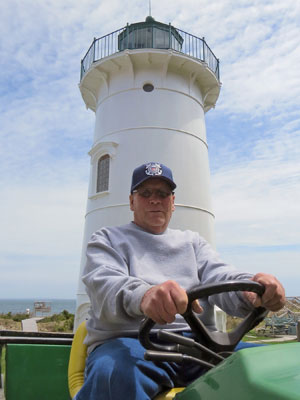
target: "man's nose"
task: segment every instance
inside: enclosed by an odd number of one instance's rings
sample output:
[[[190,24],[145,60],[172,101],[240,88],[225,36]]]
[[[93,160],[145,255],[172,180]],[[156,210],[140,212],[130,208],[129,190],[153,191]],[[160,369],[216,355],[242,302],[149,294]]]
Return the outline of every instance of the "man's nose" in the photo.
[[[161,200],[158,193],[155,191],[153,191],[153,192],[150,197],[150,199],[149,197],[151,203],[157,203],[161,202]]]

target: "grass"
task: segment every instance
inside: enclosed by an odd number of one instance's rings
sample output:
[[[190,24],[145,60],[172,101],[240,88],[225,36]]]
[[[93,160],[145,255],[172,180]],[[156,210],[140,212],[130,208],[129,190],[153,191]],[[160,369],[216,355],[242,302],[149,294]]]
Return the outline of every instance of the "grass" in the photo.
[[[271,340],[273,341],[269,343],[275,344],[280,343],[286,343],[297,342],[297,340],[289,340],[283,341],[285,342],[278,340],[276,343],[276,336],[265,335],[261,334],[260,328],[264,327],[265,322],[263,320],[257,327],[249,332],[243,337],[242,341],[247,342],[266,341]],[[230,331],[235,329],[242,320],[242,319],[236,317],[232,317],[227,315],[227,331]]]
[[[297,340],[295,339],[291,340],[287,340],[283,341],[278,338],[278,341],[276,341],[276,337],[265,336],[248,333],[243,337],[242,341],[247,342],[255,342],[264,341],[266,344],[268,340],[271,344],[281,344],[286,343],[297,342]]]
[[[29,315],[25,313],[19,313],[13,314],[10,312],[6,313],[8,314],[0,314],[0,318],[8,320],[12,320],[16,322],[20,322],[25,319],[28,319],[29,317]]]
[[[1,348],[1,357],[0,361],[1,369],[1,374],[3,377],[2,385],[5,381],[6,365],[5,360],[6,348],[7,347],[3,346]],[[1,380],[1,376],[0,378]]]
[[[65,310],[61,312],[61,313],[42,318],[41,320],[37,321],[38,329],[41,332],[59,332],[72,333],[74,325],[74,314],[69,313],[69,312]],[[0,314],[0,330],[15,330],[19,331],[22,330],[21,321],[30,317],[26,314],[16,314],[8,313],[6,314]]]
[[[3,374],[5,366],[5,356],[6,350],[5,346],[2,347],[1,358],[1,373]]]
[[[3,318],[2,314],[1,316],[0,314],[0,330],[14,330],[18,331],[22,329],[21,326],[21,322],[14,321],[13,319]]]
[[[63,310],[60,314],[55,314],[49,317],[46,317],[38,321],[37,322],[39,331],[50,332],[48,331],[55,332],[73,332],[74,322],[74,314],[69,313],[67,310]]]
[[[242,340],[245,341],[250,342],[254,341],[265,340],[270,339],[265,336],[259,335],[256,334],[256,332],[250,331],[249,333],[244,336]]]

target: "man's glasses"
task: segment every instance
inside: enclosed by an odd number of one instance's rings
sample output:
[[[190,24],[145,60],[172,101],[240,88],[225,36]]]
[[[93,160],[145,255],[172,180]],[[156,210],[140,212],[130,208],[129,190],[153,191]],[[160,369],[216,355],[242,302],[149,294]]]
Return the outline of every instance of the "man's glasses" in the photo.
[[[156,196],[161,199],[165,199],[171,195],[172,194],[174,194],[174,192],[170,191],[166,191],[159,189],[151,190],[153,189],[136,189],[138,190],[134,190],[133,193],[138,193],[138,195],[144,198],[150,198],[154,192]]]

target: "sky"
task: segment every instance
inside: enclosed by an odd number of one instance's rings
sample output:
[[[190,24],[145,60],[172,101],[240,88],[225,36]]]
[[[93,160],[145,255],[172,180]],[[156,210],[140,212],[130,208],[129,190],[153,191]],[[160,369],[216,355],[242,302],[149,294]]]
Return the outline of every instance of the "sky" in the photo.
[[[131,23],[143,21],[149,13],[148,0],[81,0],[10,0],[0,4],[0,192],[1,209],[0,266],[0,298],[75,298],[77,290],[82,244],[90,162],[88,152],[91,148],[95,118],[93,112],[86,109],[79,90],[80,64],[94,37],[98,38]],[[212,193],[217,249],[223,259],[252,273],[262,271],[276,275],[284,285],[288,296],[300,295],[300,44],[300,2],[289,0],[282,2],[275,0],[152,0],[151,13],[155,19],[205,39],[220,61],[222,89],[216,107],[206,114],[206,123],[211,173]]]

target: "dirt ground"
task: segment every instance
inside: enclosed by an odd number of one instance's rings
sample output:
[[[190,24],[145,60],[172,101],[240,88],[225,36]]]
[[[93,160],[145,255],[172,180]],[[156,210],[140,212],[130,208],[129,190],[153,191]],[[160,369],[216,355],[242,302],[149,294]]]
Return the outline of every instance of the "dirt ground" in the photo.
[[[22,330],[21,323],[22,322],[18,322],[14,321],[11,319],[0,318],[0,330]]]

